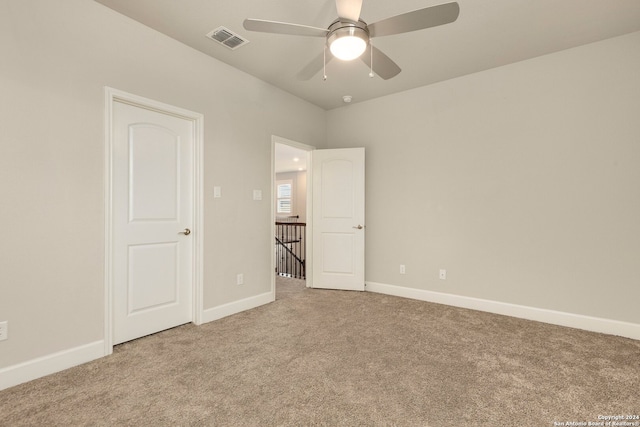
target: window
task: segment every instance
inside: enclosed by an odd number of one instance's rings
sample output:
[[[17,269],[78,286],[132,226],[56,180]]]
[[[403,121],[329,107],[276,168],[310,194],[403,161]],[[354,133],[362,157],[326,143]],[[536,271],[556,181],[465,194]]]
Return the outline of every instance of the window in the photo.
[[[293,210],[292,197],[292,180],[285,180],[283,181],[278,181],[276,185],[277,189],[276,210],[277,214],[292,214]]]

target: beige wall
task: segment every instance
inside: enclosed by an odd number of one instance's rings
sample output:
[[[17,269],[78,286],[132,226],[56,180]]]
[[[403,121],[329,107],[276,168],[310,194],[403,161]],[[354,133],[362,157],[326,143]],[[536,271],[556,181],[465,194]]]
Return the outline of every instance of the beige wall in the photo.
[[[617,38],[366,102],[328,111],[327,138],[331,147],[366,146],[367,281],[441,292],[640,324],[640,171],[640,32]],[[447,281],[437,279],[440,267],[448,270]],[[407,275],[399,275],[399,264],[406,264]]]
[[[325,142],[325,111],[181,44],[89,0],[1,0],[0,7],[0,183],[2,236],[0,240],[0,320],[9,320],[9,340],[0,342],[0,369],[103,339],[104,299],[103,239],[104,85],[205,114],[204,140],[205,190],[204,305],[207,309],[270,291],[272,244],[269,196],[259,203],[252,200],[253,188],[271,194],[271,136],[275,134],[319,147]],[[223,198],[213,200],[213,185],[221,185]],[[236,273],[244,273],[244,286],[235,285]]]

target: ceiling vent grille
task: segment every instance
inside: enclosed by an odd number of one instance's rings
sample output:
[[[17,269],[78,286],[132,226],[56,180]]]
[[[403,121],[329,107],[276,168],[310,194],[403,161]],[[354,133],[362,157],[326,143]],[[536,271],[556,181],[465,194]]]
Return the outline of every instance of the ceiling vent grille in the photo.
[[[223,45],[232,50],[234,50],[250,42],[249,41],[232,32],[232,31],[224,27],[218,27],[207,34],[206,36],[211,39]]]

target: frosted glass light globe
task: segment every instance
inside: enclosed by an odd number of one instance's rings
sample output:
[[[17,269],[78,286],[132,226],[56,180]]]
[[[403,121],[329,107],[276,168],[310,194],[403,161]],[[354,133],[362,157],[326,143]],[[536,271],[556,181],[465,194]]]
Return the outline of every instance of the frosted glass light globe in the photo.
[[[357,58],[363,54],[366,49],[366,42],[362,38],[355,36],[344,36],[336,39],[331,43],[330,48],[331,53],[337,58],[342,60],[349,61]]]

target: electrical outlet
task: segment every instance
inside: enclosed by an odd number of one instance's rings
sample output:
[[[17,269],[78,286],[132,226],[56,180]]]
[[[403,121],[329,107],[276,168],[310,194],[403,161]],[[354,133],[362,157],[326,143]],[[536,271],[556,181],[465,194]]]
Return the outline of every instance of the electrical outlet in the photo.
[[[440,269],[439,272],[439,278],[442,280],[446,280],[446,275],[447,273],[445,269]]]
[[[406,274],[406,268],[404,264],[401,264],[400,267],[400,274]]]
[[[237,285],[243,285],[244,283],[244,279],[243,274],[237,274]]]
[[[8,338],[8,321],[2,321],[4,322],[0,322],[0,341],[7,340]]]

